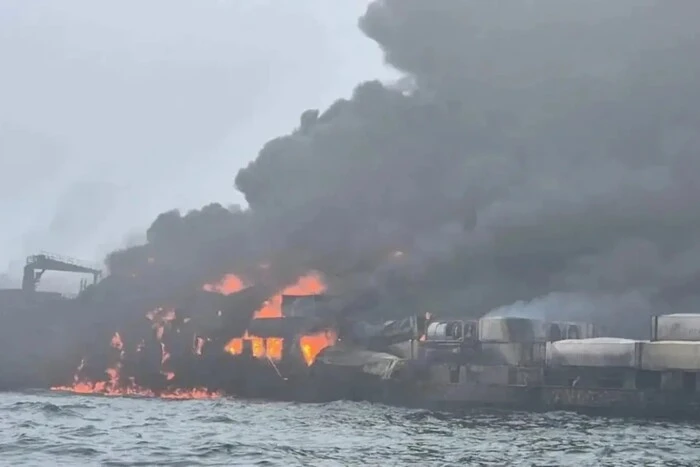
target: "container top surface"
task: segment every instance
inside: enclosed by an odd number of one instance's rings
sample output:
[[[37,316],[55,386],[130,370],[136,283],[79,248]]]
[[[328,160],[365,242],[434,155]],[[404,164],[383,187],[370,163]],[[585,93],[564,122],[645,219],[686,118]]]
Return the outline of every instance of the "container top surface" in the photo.
[[[661,346],[666,345],[676,345],[681,346],[679,345],[688,346],[700,346],[700,341],[692,341],[670,340],[664,340],[660,341],[643,342],[647,345]]]
[[[550,344],[555,345],[580,345],[603,344],[631,344],[640,342],[644,342],[631,339],[612,337],[594,337],[596,338],[574,339],[570,339],[557,341]]]
[[[478,321],[487,322],[525,322],[544,323],[544,321],[540,319],[533,318],[517,317],[495,316],[491,317],[483,317]]]

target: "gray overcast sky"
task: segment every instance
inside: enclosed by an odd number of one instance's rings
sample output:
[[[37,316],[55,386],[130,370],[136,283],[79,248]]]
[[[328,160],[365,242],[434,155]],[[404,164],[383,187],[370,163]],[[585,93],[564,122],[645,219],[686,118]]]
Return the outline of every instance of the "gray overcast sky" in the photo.
[[[326,106],[339,97],[348,96],[356,84],[365,79],[392,77],[393,73],[383,65],[380,50],[356,28],[357,19],[367,6],[367,0],[188,0],[3,0],[0,4],[0,217],[0,273],[7,268],[15,273],[26,255],[42,250],[94,260],[123,243],[129,234],[142,232],[158,213],[172,208],[191,209],[216,200],[225,204],[243,201],[232,185],[237,169],[254,158],[264,141],[293,129],[303,109]]]

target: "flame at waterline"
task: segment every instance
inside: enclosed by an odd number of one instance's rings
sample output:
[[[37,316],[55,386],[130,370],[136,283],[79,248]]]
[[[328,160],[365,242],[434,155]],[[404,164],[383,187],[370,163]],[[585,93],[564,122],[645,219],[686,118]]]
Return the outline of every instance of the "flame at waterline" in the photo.
[[[50,390],[70,392],[80,394],[96,394],[108,396],[127,396],[156,397],[168,399],[196,399],[221,397],[222,393],[209,391],[203,388],[185,389],[168,389],[157,393],[149,389],[138,386],[133,377],[123,380],[122,375],[122,370],[125,353],[125,345],[118,331],[114,333],[109,344],[119,353],[115,364],[105,370],[108,381],[90,381],[82,377],[81,373],[86,365],[83,358],[74,375],[72,386],[53,386]],[[165,365],[169,361],[171,356],[162,340],[164,328],[176,319],[176,313],[171,309],[158,308],[147,313],[146,317],[151,321],[155,336],[160,346],[161,354],[160,362],[161,366],[160,372],[166,381],[172,381],[176,376],[174,372],[165,369]],[[201,356],[201,349],[204,344],[204,339],[197,338],[192,352]],[[142,341],[135,348],[137,353],[141,352],[146,344]]]

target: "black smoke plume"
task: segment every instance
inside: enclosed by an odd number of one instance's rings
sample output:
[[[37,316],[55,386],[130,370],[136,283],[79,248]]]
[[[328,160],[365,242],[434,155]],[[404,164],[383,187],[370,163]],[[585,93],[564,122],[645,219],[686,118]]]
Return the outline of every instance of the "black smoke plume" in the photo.
[[[235,176],[235,187],[245,195],[247,209],[230,209],[214,204],[183,216],[175,211],[160,215],[149,229],[147,245],[113,253],[108,260],[112,276],[138,274],[157,288],[209,282],[228,272],[239,272],[254,282],[281,284],[313,268],[324,272],[334,292],[355,299],[355,313],[387,316],[429,311],[445,315],[479,316],[504,306],[498,313],[544,313],[561,318],[595,318],[630,334],[644,331],[649,313],[698,310],[700,269],[700,185],[697,180],[700,173],[700,4],[694,0],[521,0],[509,2],[450,0],[385,0],[372,3],[358,23],[362,31],[383,49],[387,62],[407,76],[394,86],[374,81],[359,84],[350,99],[340,99],[323,112],[312,108],[302,113],[298,128],[265,144],[255,160]],[[356,300],[367,293],[373,300]]]

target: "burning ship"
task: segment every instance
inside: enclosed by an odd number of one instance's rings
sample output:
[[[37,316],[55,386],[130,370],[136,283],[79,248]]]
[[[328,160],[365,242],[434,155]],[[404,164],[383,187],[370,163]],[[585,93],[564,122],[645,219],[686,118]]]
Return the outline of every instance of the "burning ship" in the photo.
[[[373,324],[360,319],[327,290],[321,274],[313,271],[276,290],[261,284],[249,284],[232,273],[212,283],[189,288],[179,284],[168,297],[125,277],[100,278],[100,271],[45,255],[28,258],[23,289],[0,291],[1,309],[5,323],[1,329],[3,350],[0,362],[0,390],[42,389],[88,394],[174,398],[244,397],[302,401],[361,400],[435,408],[462,408],[476,405],[541,410],[571,409],[654,415],[696,414],[700,399],[700,314],[666,315],[652,318],[650,337],[646,341],[603,337],[593,323],[555,322],[524,318],[488,316],[473,320],[439,320],[429,314]],[[51,269],[93,274],[93,285],[85,283],[75,299],[36,291],[41,272]]]
[[[247,285],[235,275],[227,275],[219,281],[181,294],[168,304],[154,307],[142,299],[138,304],[130,303],[132,309],[149,309],[141,317],[141,325],[122,323],[112,334],[108,351],[96,358],[89,351],[82,357],[71,382],[61,382],[51,386],[54,390],[111,395],[138,395],[170,398],[217,397],[227,394],[236,396],[302,400],[308,397],[305,377],[319,352],[325,347],[333,345],[338,338],[328,317],[315,313],[324,299],[325,286],[318,273],[311,272],[270,296],[267,287]]]

